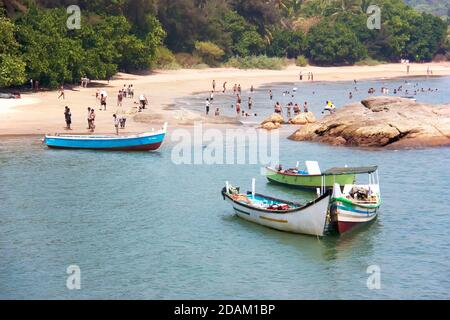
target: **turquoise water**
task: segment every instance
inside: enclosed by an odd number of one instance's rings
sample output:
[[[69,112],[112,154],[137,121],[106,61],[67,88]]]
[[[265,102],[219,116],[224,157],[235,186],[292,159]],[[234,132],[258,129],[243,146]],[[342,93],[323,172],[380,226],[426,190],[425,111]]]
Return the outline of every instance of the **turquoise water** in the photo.
[[[267,183],[259,174],[259,165],[174,165],[170,157],[174,143],[169,140],[157,153],[119,153],[49,150],[42,146],[38,137],[4,138],[0,140],[0,299],[30,298],[35,299],[135,298],[141,299],[450,299],[450,255],[449,214],[450,148],[421,150],[375,151],[332,147],[318,144],[288,141],[285,137],[292,129],[282,133],[280,149],[281,162],[287,166],[303,160],[319,160],[322,168],[344,165],[354,166],[379,164],[383,204],[379,218],[370,226],[347,235],[318,238],[279,232],[244,221],[233,215],[232,209],[219,194],[226,180],[244,190],[251,190],[251,178],[257,178],[257,192],[283,199],[297,201],[312,195]],[[81,290],[70,291],[66,287],[66,267],[77,264],[81,269]],[[377,264],[381,270],[381,290],[368,290],[366,268]]]
[[[413,96],[420,102],[438,104],[449,103],[450,83],[450,77],[420,78],[415,78],[388,80],[375,80],[361,81],[356,84],[352,81],[344,81],[332,83],[326,82],[297,82],[273,84],[256,88],[254,94],[245,89],[242,93],[242,109],[248,112],[248,97],[251,96],[253,100],[253,105],[250,117],[239,118],[246,122],[260,122],[274,111],[274,106],[277,101],[283,106],[283,115],[287,116],[285,106],[290,102],[297,103],[303,108],[304,101],[308,102],[309,110],[315,113],[317,117],[321,116],[327,101],[332,101],[338,109],[350,103],[358,102],[370,96],[381,95],[381,87],[389,88],[389,93],[384,95],[401,97],[406,95]],[[231,107],[236,105],[236,98],[229,88],[226,94],[216,92],[210,113],[213,117],[215,108],[220,108],[222,115],[231,116],[236,116],[235,109]],[[178,99],[176,106],[201,112],[205,112],[205,100],[210,97],[208,92],[189,97]],[[394,95],[394,89],[403,86],[403,91]],[[368,95],[369,88],[375,88],[376,94]],[[268,92],[271,88],[274,100],[270,101]],[[352,99],[348,96],[351,91],[353,95]],[[293,88],[297,88],[295,94]],[[290,93],[285,95],[286,90]]]

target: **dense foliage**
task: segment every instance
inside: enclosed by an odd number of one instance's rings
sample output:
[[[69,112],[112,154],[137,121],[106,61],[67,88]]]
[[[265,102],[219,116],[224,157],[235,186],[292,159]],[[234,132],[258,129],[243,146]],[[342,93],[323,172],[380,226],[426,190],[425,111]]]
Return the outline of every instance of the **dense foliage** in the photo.
[[[448,17],[450,10],[450,0],[405,0],[405,3],[413,7],[419,11],[427,12],[428,13],[432,13],[442,17],[448,18]]]
[[[404,58],[414,61],[429,61],[437,55],[444,56],[450,45],[446,41],[447,24],[440,18],[427,13],[419,13],[400,0],[376,0],[381,9],[381,30],[370,30],[367,26],[367,8],[373,2],[366,0],[113,0],[0,0],[0,86],[20,85],[30,78],[39,79],[43,85],[56,86],[61,83],[78,81],[83,75],[95,80],[109,78],[118,71],[130,72],[150,68],[196,67],[205,65],[216,66],[227,62],[238,67],[263,67],[278,68],[283,65],[280,59],[297,59],[296,64],[303,65],[307,62],[322,65],[354,64],[360,61],[397,61]],[[67,14],[66,7],[74,4],[79,5],[82,11],[82,29],[70,31],[66,26]],[[416,6],[420,3],[435,4],[434,0],[408,0]]]

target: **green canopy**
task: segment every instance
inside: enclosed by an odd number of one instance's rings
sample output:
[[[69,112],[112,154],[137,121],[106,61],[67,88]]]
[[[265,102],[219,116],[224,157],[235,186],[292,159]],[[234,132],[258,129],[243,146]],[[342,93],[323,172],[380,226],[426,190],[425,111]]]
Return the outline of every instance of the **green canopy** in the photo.
[[[369,174],[377,171],[378,170],[378,166],[370,166],[366,167],[352,167],[336,168],[332,168],[324,172],[324,175],[333,175],[354,174]]]

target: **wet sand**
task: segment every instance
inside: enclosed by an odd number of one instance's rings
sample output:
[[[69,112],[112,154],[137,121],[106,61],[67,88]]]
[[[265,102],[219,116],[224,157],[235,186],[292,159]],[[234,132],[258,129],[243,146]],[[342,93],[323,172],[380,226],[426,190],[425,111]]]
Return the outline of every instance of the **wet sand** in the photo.
[[[157,128],[166,120],[171,127],[188,125],[194,121],[210,122],[207,118],[187,110],[178,110],[172,106],[177,98],[191,95],[198,92],[206,92],[212,89],[212,80],[216,80],[216,95],[220,95],[223,82],[227,81],[227,88],[229,92],[235,83],[241,84],[243,92],[248,90],[252,84],[256,89],[264,84],[299,81],[299,72],[302,71],[305,79],[308,72],[314,72],[314,81],[336,81],[369,79],[426,76],[427,67],[432,68],[434,76],[450,76],[450,62],[429,64],[412,64],[410,74],[406,74],[406,66],[402,64],[386,64],[375,66],[329,67],[301,67],[290,66],[283,70],[242,70],[226,68],[193,70],[157,71],[149,75],[118,74],[112,81],[95,81],[87,88],[76,87],[65,90],[66,99],[58,99],[59,91],[50,91],[35,93],[28,92],[22,93],[22,99],[14,100],[0,99],[0,136],[13,135],[43,135],[47,133],[65,133],[64,106],[70,106],[72,114],[72,133],[87,133],[87,107],[96,107],[96,133],[114,133],[114,128],[112,115],[118,111],[127,112],[127,127],[122,134],[147,131],[153,127]],[[121,110],[117,108],[117,93],[125,84],[133,84],[135,91],[134,99],[124,98]],[[100,102],[95,98],[96,90],[106,90],[108,94],[108,111],[100,111]],[[135,114],[140,93],[146,94],[150,104],[149,109],[137,115]],[[235,124],[234,119],[222,119],[212,125]]]

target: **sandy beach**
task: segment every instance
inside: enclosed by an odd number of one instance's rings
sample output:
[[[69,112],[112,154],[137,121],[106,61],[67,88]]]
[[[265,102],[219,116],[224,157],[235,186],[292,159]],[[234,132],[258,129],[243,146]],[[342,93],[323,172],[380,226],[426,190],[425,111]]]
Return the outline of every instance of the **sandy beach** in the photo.
[[[426,76],[428,66],[433,72],[433,76],[450,76],[450,63],[434,63],[430,64],[411,64],[410,75],[406,74],[406,66],[402,64],[386,64],[374,66],[328,67],[307,67],[303,68],[292,66],[280,71],[264,70],[241,70],[224,68],[214,69],[162,71],[156,71],[149,75],[141,75],[119,74],[111,81],[95,81],[87,88],[77,87],[65,90],[65,99],[58,99],[58,91],[48,91],[36,93],[26,92],[22,93],[22,99],[12,100],[0,99],[0,136],[13,135],[43,135],[47,133],[64,133],[64,106],[70,106],[72,114],[72,133],[87,133],[87,107],[95,107],[97,116],[96,121],[96,133],[114,133],[112,115],[118,111],[117,104],[117,92],[126,84],[132,84],[135,88],[135,99],[126,98],[120,111],[128,113],[127,120],[127,128],[122,133],[141,132],[146,131],[152,127],[158,127],[162,122],[167,121],[171,127],[180,125],[190,118],[197,116],[188,111],[178,110],[166,110],[167,106],[174,103],[174,99],[196,93],[211,90],[212,80],[216,80],[216,91],[221,91],[223,82],[228,81],[227,89],[231,91],[234,83],[241,84],[244,91],[252,85],[256,88],[264,84],[279,82],[290,82],[299,81],[299,71],[304,73],[314,72],[314,81],[362,80],[367,79]],[[154,119],[153,124],[133,121],[140,93],[145,94],[149,100],[150,106],[144,113],[147,119]],[[96,90],[106,90],[108,94],[108,111],[99,111],[100,103],[95,96]]]

